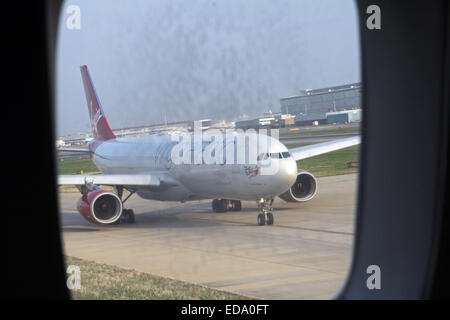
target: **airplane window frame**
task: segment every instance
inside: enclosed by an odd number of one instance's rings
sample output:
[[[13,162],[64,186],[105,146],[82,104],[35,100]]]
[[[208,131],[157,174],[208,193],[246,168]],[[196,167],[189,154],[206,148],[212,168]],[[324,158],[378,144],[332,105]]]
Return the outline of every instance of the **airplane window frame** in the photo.
[[[367,8],[372,2],[359,0],[357,4],[360,20],[362,78],[364,103],[361,154],[361,170],[358,188],[358,206],[352,266],[345,285],[336,299],[413,299],[449,297],[448,255],[449,241],[449,218],[443,215],[450,206],[447,197],[449,174],[448,151],[449,67],[449,5],[444,1],[435,1],[432,6],[426,1],[410,1],[406,4],[381,0],[376,3],[382,9],[382,31],[366,29]],[[32,123],[37,119],[53,120],[54,66],[56,37],[62,1],[48,1],[29,4],[36,10],[10,10],[10,17],[23,22],[26,28],[18,26],[15,31],[28,37],[34,41],[23,41],[15,52],[32,53],[34,58],[29,60],[12,56],[22,64],[10,63],[4,67],[13,69],[11,75],[28,68],[30,78],[41,81],[41,87],[32,81],[24,83],[20,90],[32,91],[15,104],[25,107],[29,105],[41,106],[41,109],[27,111],[34,116],[22,120],[29,128],[37,128],[35,137],[43,138],[45,150],[40,161],[29,166],[40,179],[41,186],[29,200],[48,199],[48,214],[44,220],[26,207],[11,206],[6,209],[26,219],[30,227],[23,225],[20,232],[9,236],[8,249],[8,280],[13,279],[2,292],[4,298],[68,299],[69,295],[65,283],[64,263],[62,257],[55,180],[53,127],[42,128],[42,123]],[[405,182],[395,180],[407,169],[422,178],[421,166],[425,163],[438,167],[440,171],[429,178],[436,193],[432,198],[423,199],[408,188],[408,198],[419,201],[405,211],[395,210],[396,205],[383,211],[376,203],[383,202],[374,194],[368,193],[370,183],[375,182],[372,189],[378,186],[380,172],[392,179],[385,190],[404,194]],[[419,142],[435,140],[437,147],[428,154],[421,153],[402,162],[403,168],[394,165],[403,157],[400,153],[411,144],[403,135],[393,135],[395,142],[387,139],[399,125],[396,119],[403,119],[407,129],[411,119],[415,125],[419,117],[415,109],[407,109],[415,104],[405,92],[413,93],[417,91],[424,95],[418,100],[427,99],[427,116],[441,115],[433,136],[416,135],[417,129],[410,132]],[[382,269],[382,290],[370,290],[366,287],[367,265],[391,257],[395,258]],[[33,271],[41,276],[34,278],[32,288],[28,278],[24,278],[30,258],[35,258],[38,252],[48,259],[48,263],[33,265]],[[381,130],[379,121],[381,110],[390,112],[391,119],[384,123]],[[11,149],[25,159],[28,152],[14,142]],[[435,208],[431,212],[420,212],[421,204],[429,200]],[[21,186],[8,176],[8,182],[16,188]],[[397,249],[397,259],[391,251],[394,244]],[[424,33],[429,38],[419,43]],[[18,158],[17,168],[24,163]],[[399,243],[391,242],[400,235]],[[423,225],[430,227],[423,233]],[[13,222],[8,220],[8,226],[14,226]],[[409,112],[398,114],[399,109]],[[414,80],[413,75],[422,75]],[[373,203],[374,209],[368,208]],[[405,29],[409,36],[405,37]]]

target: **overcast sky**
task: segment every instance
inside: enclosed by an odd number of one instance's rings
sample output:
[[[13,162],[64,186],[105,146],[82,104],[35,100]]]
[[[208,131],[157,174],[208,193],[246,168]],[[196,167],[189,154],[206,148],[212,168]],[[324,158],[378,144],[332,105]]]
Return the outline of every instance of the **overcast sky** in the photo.
[[[65,1],[61,15],[58,38],[56,130],[58,135],[90,130],[89,119],[79,69],[79,65],[88,65],[99,97],[111,127],[118,128],[164,122],[165,113],[169,122],[207,118],[231,120],[243,115],[257,116],[271,109],[274,113],[280,110],[279,98],[298,95],[300,89],[330,86],[360,81],[360,58],[356,8],[353,0],[214,0],[144,0],[140,1],[86,0],[88,1]],[[69,30],[66,26],[66,8],[73,3],[81,8],[81,30]]]

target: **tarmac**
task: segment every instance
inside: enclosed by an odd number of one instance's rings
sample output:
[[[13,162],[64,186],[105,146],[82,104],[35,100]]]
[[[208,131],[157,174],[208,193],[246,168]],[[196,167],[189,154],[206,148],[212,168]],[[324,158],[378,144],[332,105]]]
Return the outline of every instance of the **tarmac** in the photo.
[[[258,209],[255,202],[242,202],[242,212],[212,213],[211,201],[199,201],[184,203],[163,202],[144,200],[134,195],[125,203],[125,207],[133,209],[136,215],[136,223],[109,226],[91,225],[75,209],[80,193],[60,193],[60,205],[63,246],[67,255],[203,285],[249,296],[267,299],[329,299],[335,296],[344,283],[351,261],[356,203],[357,174],[318,178],[318,192],[315,198],[305,203],[287,203],[277,197],[274,204],[275,225],[257,226]]]

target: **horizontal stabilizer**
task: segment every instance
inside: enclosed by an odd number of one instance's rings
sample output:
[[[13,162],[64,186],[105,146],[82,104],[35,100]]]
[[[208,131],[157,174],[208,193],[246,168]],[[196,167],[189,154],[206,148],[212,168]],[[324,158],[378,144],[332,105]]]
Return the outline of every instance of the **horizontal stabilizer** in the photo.
[[[161,184],[170,185],[177,185],[177,182],[165,173],[163,172],[156,172],[149,174],[103,174],[81,175],[58,175],[58,185],[83,185],[87,183],[90,183],[98,185],[108,185],[115,186],[113,185],[132,186],[160,186]]]
[[[55,149],[60,152],[73,152],[86,153],[90,153],[91,151],[87,148],[67,148],[64,147],[60,148]]]

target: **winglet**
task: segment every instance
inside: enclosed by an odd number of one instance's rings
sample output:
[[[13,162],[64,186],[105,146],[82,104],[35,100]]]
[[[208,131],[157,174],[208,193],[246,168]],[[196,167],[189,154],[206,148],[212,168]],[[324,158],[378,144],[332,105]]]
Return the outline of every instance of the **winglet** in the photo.
[[[105,116],[96,92],[91,78],[88,69],[86,65],[80,67],[88,108],[92,130],[93,135],[95,139],[103,140],[107,140],[112,139],[116,137],[112,131]]]

